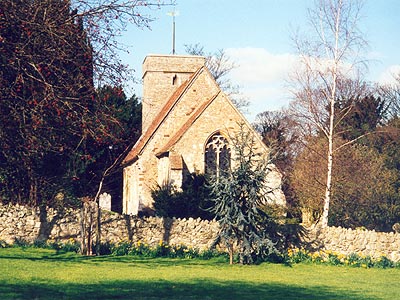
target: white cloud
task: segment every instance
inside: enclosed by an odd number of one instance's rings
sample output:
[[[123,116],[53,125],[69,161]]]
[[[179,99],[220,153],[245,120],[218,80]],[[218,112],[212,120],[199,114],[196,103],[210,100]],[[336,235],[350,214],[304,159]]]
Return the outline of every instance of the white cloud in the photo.
[[[296,56],[291,54],[273,54],[262,48],[252,48],[248,47],[246,48],[230,48],[226,49],[227,53],[238,66],[238,68],[232,71],[232,76],[235,80],[239,80],[245,84],[264,83],[280,81],[286,77],[293,64],[296,60]]]
[[[395,82],[395,78],[396,76],[400,76],[400,65],[392,65],[388,67],[387,67],[380,75],[378,79],[378,83],[383,84],[394,84]]]
[[[298,55],[287,53],[274,54],[263,48],[255,48],[248,47],[244,48],[227,48],[226,52],[233,62],[237,64],[237,68],[231,71],[230,77],[235,84],[239,84],[245,97],[247,97],[250,103],[248,117],[250,121],[254,120],[256,114],[268,110],[278,110],[288,105],[291,95],[288,89],[288,83],[289,75],[293,70],[301,68],[300,59]],[[332,66],[332,60],[326,59],[319,59],[308,57],[309,61],[313,66],[314,69],[318,69],[325,71]],[[350,77],[354,75],[352,67],[349,63],[344,62],[340,65],[341,71]]]
[[[248,98],[250,105],[248,109],[249,112],[248,117],[250,121],[254,120],[256,114],[268,110],[277,110],[288,104],[289,100],[289,93],[285,87],[289,73],[297,60],[297,56],[292,54],[273,54],[262,48],[233,48],[225,49],[232,61],[239,66],[230,73],[233,83],[241,85],[244,96]]]
[[[265,86],[266,87],[250,88],[245,89],[246,94],[249,98],[250,102],[248,109],[249,113],[248,114],[249,121],[253,121],[257,114],[268,110],[269,111],[279,110],[284,107],[289,103],[290,95],[287,90],[281,87]]]

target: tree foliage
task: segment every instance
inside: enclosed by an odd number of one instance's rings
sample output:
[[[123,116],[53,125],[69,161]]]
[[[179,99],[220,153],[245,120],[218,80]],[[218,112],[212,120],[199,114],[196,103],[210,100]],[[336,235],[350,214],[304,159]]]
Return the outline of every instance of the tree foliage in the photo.
[[[285,111],[265,111],[257,115],[253,126],[261,136],[264,143],[270,150],[271,157],[282,175],[282,190],[285,195],[288,216],[295,218],[299,220],[302,217],[298,207],[297,199],[292,186],[290,173],[292,172],[293,162],[298,152],[299,136],[291,116]]]
[[[95,94],[92,81],[93,75],[91,48],[86,35],[79,21],[71,18],[70,7],[66,1],[10,1],[2,7],[0,26],[2,41],[0,45],[1,67],[1,116],[2,120],[1,143],[3,168],[7,173],[2,175],[9,186],[8,191],[19,199],[29,199],[34,204],[39,204],[42,200],[38,198],[39,193],[50,198],[55,191],[50,186],[59,185],[66,167],[63,162],[82,144],[86,137],[96,138],[104,128],[96,124],[105,124],[99,121],[102,113],[94,100]],[[50,164],[53,168],[47,169]],[[114,119],[110,118],[110,124]]]
[[[95,84],[99,87],[105,85],[119,86],[129,79],[132,79],[132,73],[128,66],[122,63],[118,53],[122,50],[127,51],[126,47],[121,43],[119,39],[129,24],[133,24],[139,28],[150,28],[150,24],[154,19],[150,14],[155,10],[159,9],[163,6],[168,6],[176,4],[174,0],[107,0],[64,0],[71,3],[71,10],[79,18],[81,18],[84,27],[90,40],[93,50],[94,80]]]
[[[336,102],[337,110],[338,112],[335,118],[338,119],[336,128],[337,135],[346,140],[350,141],[354,141],[364,137],[376,131],[379,126],[383,125],[385,116],[387,111],[387,106],[385,102],[382,98],[370,94],[368,95],[360,96],[360,95],[354,98],[341,99]]]
[[[400,200],[396,186],[396,182],[399,178],[395,170],[387,168],[385,164],[385,156],[380,154],[376,149],[358,144],[356,144],[350,147],[346,148],[345,147],[338,158],[337,168],[333,169],[336,179],[333,185],[333,197],[330,223],[336,226],[340,226],[350,228],[364,227],[371,230],[384,231],[391,231],[393,224],[399,220],[400,212]]]
[[[37,205],[54,203],[54,199],[67,199],[66,194],[91,194],[98,181],[96,174],[102,167],[95,164],[111,153],[109,147],[119,142],[129,130],[122,133],[124,125],[121,125],[122,114],[117,112],[114,105],[98,96],[93,82],[120,82],[121,76],[126,70],[120,63],[115,54],[119,47],[115,42],[115,38],[126,23],[132,21],[140,26],[147,26],[150,18],[140,14],[139,8],[153,5],[147,1],[92,1],[44,0],[36,1],[4,0],[0,8],[0,117],[1,121],[0,134],[0,183],[0,190],[2,201],[15,201]]]
[[[363,227],[373,230],[388,231],[397,220],[400,207],[396,184],[398,177],[394,169],[388,168],[385,163],[385,157],[374,148],[356,143],[342,149],[337,154],[333,172],[331,216],[329,225],[351,228]],[[323,200],[321,196],[324,189],[325,175],[324,168],[327,157],[320,155],[320,150],[326,147],[324,138],[314,138],[304,150],[295,160],[291,180],[303,213],[303,223],[308,224],[315,223],[322,215]],[[342,139],[340,143],[346,143]]]
[[[242,129],[236,136],[231,138],[232,145],[234,165],[231,173],[214,179],[211,185],[211,200],[214,202],[210,211],[215,214],[220,226],[220,230],[219,237],[229,251],[230,257],[230,262],[233,263],[234,250],[238,252],[240,263],[245,264],[255,263],[259,259],[274,253],[276,249],[271,237],[273,236],[274,220],[263,207],[268,203],[269,197],[269,193],[273,191],[266,185],[265,179],[270,170],[270,160],[263,157],[256,148],[254,138],[251,133]]]
[[[383,231],[390,231],[393,224],[399,221],[398,209],[400,204],[399,199],[399,138],[400,132],[397,119],[388,117],[389,112],[387,108],[386,101],[372,94],[367,94],[363,96],[355,96],[348,99],[338,99],[336,105],[347,108],[336,115],[336,126],[337,130],[334,141],[335,157],[335,164],[332,171],[333,178],[332,185],[332,201],[330,225],[350,227],[363,227]],[[303,136],[303,147],[297,153],[293,161],[292,169],[288,171],[290,187],[293,189],[295,201],[302,211],[304,224],[316,223],[321,218],[323,203],[323,191],[326,178],[325,170],[326,160],[325,152],[326,146],[326,140],[318,133]]]
[[[89,195],[96,195],[98,188],[98,184],[104,176],[105,181],[101,192],[108,192],[112,197],[112,208],[116,211],[122,211],[122,198],[122,172],[115,164],[123,153],[135,143],[139,137],[141,132],[141,105],[135,95],[128,99],[122,89],[122,87],[104,86],[97,90],[97,98],[108,114],[117,121],[116,126],[109,127],[109,133],[114,139],[101,140],[101,136],[97,137],[97,141],[86,144],[86,150],[91,159],[79,166],[76,170],[76,177],[74,183],[74,194],[78,196]],[[111,169],[108,168],[114,164],[116,166]]]
[[[258,133],[260,134],[265,145],[271,150],[270,154],[274,161],[274,164],[278,167],[281,172],[286,173],[290,168],[292,161],[295,156],[295,145],[297,142],[298,137],[297,133],[293,131],[293,122],[288,114],[283,111],[265,111],[257,115],[253,126]]]

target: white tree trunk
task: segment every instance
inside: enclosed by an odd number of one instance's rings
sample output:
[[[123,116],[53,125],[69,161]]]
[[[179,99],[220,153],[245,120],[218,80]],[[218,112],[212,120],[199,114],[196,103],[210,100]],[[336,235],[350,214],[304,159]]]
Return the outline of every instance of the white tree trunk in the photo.
[[[326,168],[325,194],[320,196],[319,200],[324,196],[323,211],[319,222],[322,227],[328,226],[330,205],[332,193],[334,154],[341,146],[335,148],[334,140],[335,134],[335,123],[341,120],[335,120],[337,98],[343,97],[343,86],[337,84],[342,80],[360,74],[357,67],[360,63],[358,55],[366,44],[356,27],[360,17],[361,2],[356,0],[317,0],[315,9],[310,10],[310,19],[315,39],[307,40],[296,39],[296,43],[302,62],[302,69],[294,74],[295,82],[299,83],[300,91],[295,94],[297,103],[291,107],[295,117],[303,121],[304,129],[312,128],[305,133],[310,136],[316,132],[323,133],[328,142],[327,151],[323,155],[327,156]],[[357,95],[357,91],[353,92]]]
[[[327,173],[326,182],[324,204],[321,222],[321,227],[327,227],[328,225],[332,183],[333,154],[334,125],[335,113],[335,104],[337,93],[336,94],[337,85],[339,62],[339,37],[341,17],[341,3],[335,16],[334,42],[333,55],[334,53],[333,61],[332,78],[330,100],[329,102],[330,106],[329,118],[328,137],[327,135],[328,141]]]
[[[321,226],[323,227],[327,227],[328,225],[329,215],[330,201],[331,197],[332,179],[333,157],[333,135],[329,135],[331,136],[328,139],[328,145],[329,143],[328,149],[327,170],[327,174],[325,192],[324,204],[323,211],[321,219]]]

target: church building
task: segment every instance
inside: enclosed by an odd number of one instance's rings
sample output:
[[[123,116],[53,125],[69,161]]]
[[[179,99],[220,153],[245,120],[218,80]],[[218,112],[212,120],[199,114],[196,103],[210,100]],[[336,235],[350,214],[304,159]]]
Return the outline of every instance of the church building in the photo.
[[[142,132],[141,136],[122,162],[124,168],[123,173],[123,213],[137,215],[140,211],[151,209],[153,201],[150,193],[155,187],[171,184],[179,189],[188,174],[194,173],[203,174],[210,171],[216,175],[221,170],[229,168],[232,154],[228,139],[240,130],[240,124],[254,133],[257,146],[262,151],[269,151],[259,136],[218,85],[205,65],[205,58],[197,56],[159,55],[148,55],[143,63]],[[275,203],[284,204],[285,198],[280,188],[281,184],[281,174],[275,169],[267,178],[268,186],[274,188],[273,196]]]

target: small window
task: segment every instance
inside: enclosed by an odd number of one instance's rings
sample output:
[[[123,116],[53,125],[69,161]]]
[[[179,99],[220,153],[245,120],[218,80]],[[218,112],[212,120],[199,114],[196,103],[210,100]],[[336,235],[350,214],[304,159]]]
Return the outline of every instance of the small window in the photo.
[[[172,85],[176,85],[177,84],[177,80],[178,78],[176,74],[175,74],[172,79]]]
[[[207,142],[205,150],[205,174],[208,176],[212,176],[217,178],[229,174],[230,170],[231,162],[231,154],[227,139],[220,134],[217,133],[210,137],[210,138]]]

